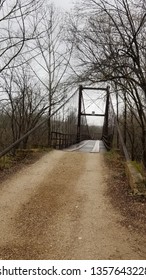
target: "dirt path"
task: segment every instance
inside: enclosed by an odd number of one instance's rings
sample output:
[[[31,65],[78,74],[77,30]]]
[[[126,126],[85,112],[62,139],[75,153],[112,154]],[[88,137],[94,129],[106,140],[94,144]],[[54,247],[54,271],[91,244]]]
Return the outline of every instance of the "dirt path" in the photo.
[[[108,186],[106,182],[108,169],[104,166],[103,155],[99,154],[54,151],[47,154],[34,164],[24,168],[8,180],[1,185],[0,192],[0,258],[3,259],[145,259],[146,255],[146,250],[143,244],[145,238],[137,234],[129,231],[119,223],[124,219],[112,206],[106,194]]]

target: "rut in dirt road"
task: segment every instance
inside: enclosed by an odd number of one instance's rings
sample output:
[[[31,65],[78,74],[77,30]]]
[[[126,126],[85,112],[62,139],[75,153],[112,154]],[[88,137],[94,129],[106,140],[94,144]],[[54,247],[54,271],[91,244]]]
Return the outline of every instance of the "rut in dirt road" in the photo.
[[[131,233],[125,228],[119,225],[123,218],[113,207],[106,195],[106,191],[108,187],[108,170],[105,166],[102,154],[81,153],[71,152],[53,151],[44,156],[37,162],[24,168],[1,185],[0,192],[0,258],[3,259],[144,259],[146,256],[146,252],[141,241],[141,237]]]

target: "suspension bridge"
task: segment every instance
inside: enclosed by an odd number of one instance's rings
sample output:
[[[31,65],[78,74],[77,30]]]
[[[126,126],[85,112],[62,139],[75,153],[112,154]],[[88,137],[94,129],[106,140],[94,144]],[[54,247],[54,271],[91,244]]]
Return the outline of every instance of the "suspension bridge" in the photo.
[[[125,156],[127,161],[129,158],[122,136],[112,102],[109,87],[103,88],[90,88],[80,86],[69,98],[65,97],[60,104],[54,104],[50,116],[46,116],[32,129],[28,131],[19,139],[3,150],[0,154],[1,157],[12,152],[20,146],[27,137],[31,137],[39,130],[39,143],[45,143],[43,136],[43,131],[46,131],[49,125],[50,130],[48,134],[50,144],[54,149],[42,155],[37,161],[22,168],[15,173],[8,176],[6,180],[2,180],[0,190],[0,259],[16,259],[20,260],[27,259],[75,260],[84,259],[91,260],[108,259],[144,259],[146,254],[144,245],[145,241],[145,236],[139,231],[137,235],[133,229],[131,231],[123,226],[123,217],[120,211],[114,207],[109,196],[109,181],[113,179],[109,173],[109,169],[105,164],[104,158],[102,153],[105,149],[110,150],[113,146],[118,144],[118,147]],[[119,193],[114,199],[119,203]],[[139,222],[141,229],[141,219],[138,219],[136,226]],[[92,106],[95,102],[96,107]],[[127,201],[124,207],[127,207]],[[122,185],[124,181],[120,181]]]
[[[47,125],[49,124],[49,132],[47,136],[49,139],[49,144],[52,148],[59,149],[65,149],[75,145],[70,149],[74,150],[75,149],[84,151],[97,152],[102,151],[105,149],[110,150],[115,144],[124,154],[127,161],[129,156],[124,143],[116,117],[110,94],[110,89],[108,86],[104,88],[99,87],[85,87],[80,85],[78,89],[67,98],[67,96],[63,97],[61,102],[53,104],[51,110],[51,114],[43,118],[36,126],[29,130],[23,135],[8,147],[0,152],[0,157],[10,153],[19,147],[21,148],[21,144],[27,138],[34,134],[39,130],[40,132],[48,129]],[[40,141],[42,144],[42,146],[46,146],[46,141],[42,142],[42,140],[40,137]],[[91,125],[89,125],[93,122],[94,118],[94,125],[91,132]],[[88,141],[84,146],[84,140]],[[89,118],[92,122],[88,122]],[[79,148],[79,142],[80,144],[81,148]],[[92,109],[95,108],[95,111]]]

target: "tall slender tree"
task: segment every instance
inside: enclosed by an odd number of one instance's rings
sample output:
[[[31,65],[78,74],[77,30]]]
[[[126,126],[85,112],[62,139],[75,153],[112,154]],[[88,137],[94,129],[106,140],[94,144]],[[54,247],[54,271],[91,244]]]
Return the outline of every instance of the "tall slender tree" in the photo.
[[[35,32],[36,39],[33,47],[34,51],[33,71],[43,87],[47,97],[48,107],[49,105],[48,114],[50,117],[52,110],[53,107],[61,102],[64,97],[64,83],[66,79],[67,71],[69,64],[72,52],[72,45],[68,47],[63,40],[64,31],[63,22],[63,15],[57,10],[53,4],[44,5],[44,6],[37,15],[34,21],[35,27],[37,24],[37,28]],[[50,145],[51,133],[51,123],[49,118],[48,120],[48,145]],[[40,33],[42,34],[40,37]]]

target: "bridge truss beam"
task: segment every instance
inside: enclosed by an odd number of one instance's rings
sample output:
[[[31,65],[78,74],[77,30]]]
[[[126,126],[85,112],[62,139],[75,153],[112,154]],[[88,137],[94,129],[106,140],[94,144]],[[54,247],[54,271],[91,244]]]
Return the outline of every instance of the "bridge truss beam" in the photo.
[[[105,87],[107,88],[97,87],[85,87],[81,85],[79,87],[79,91],[78,108],[78,115],[77,132],[77,142],[78,144],[81,140],[81,116],[92,116],[99,117],[97,116],[104,117],[105,117],[105,123],[107,123],[107,125],[103,128],[105,129],[105,133],[108,134],[108,118],[109,112],[108,114],[109,102],[109,94],[110,96],[109,86]],[[83,90],[87,90],[104,91],[106,92],[106,102],[105,113],[103,114],[95,114],[83,113],[82,110],[83,94]]]

